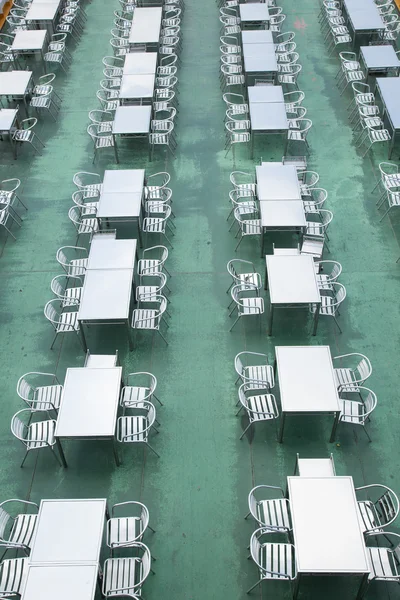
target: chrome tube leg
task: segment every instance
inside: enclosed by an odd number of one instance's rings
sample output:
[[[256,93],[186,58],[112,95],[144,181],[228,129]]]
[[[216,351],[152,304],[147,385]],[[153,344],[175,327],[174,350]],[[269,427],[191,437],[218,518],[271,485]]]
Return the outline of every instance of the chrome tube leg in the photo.
[[[279,431],[278,442],[281,443],[283,442],[284,427],[285,425],[286,413],[282,412],[281,418],[281,422]]]
[[[59,438],[56,438],[56,442],[59,453],[61,460],[62,464],[66,469],[68,465],[66,461],[62,446],[60,441]]]
[[[317,331],[319,317],[320,307],[320,303],[319,303],[317,304],[316,305],[316,310],[314,316],[314,322],[312,335],[315,336]]]
[[[113,437],[112,439],[113,451],[115,462],[117,466],[120,466],[121,462],[119,456],[116,441],[117,440]]]
[[[271,303],[270,308],[269,322],[268,329],[268,336],[272,336],[273,318],[274,307]]]
[[[336,434],[337,427],[339,422],[340,413],[338,410],[335,414],[334,421],[330,438],[330,443],[334,442]]]

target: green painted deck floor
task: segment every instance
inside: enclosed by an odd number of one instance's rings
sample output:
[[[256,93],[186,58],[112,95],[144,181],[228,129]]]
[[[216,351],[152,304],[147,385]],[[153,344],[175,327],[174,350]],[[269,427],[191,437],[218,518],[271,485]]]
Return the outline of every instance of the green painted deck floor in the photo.
[[[155,532],[145,539],[157,559],[155,573],[145,583],[144,598],[186,600],[242,598],[257,578],[256,568],[247,558],[247,546],[254,524],[243,519],[247,508],[247,494],[253,485],[264,483],[285,487],[285,477],[293,472],[295,456],[326,457],[333,451],[338,475],[352,475],[356,485],[384,482],[400,493],[398,438],[398,374],[400,266],[396,264],[400,223],[396,214],[380,223],[372,192],[378,162],[386,157],[385,150],[375,149],[372,158],[362,159],[354,144],[346,110],[351,93],[340,96],[335,84],[338,60],[327,56],[317,19],[318,0],[284,0],[285,31],[294,30],[303,68],[299,81],[313,126],[309,139],[312,151],[308,164],[320,174],[320,184],[329,191],[327,207],[335,212],[330,232],[330,257],[343,264],[342,282],[349,293],[339,319],[344,333],[340,336],[331,320],[321,318],[317,338],[311,337],[311,318],[301,311],[277,311],[273,337],[267,338],[265,314],[261,334],[256,322],[240,322],[232,334],[229,329],[226,262],[234,256],[235,241],[227,227],[229,176],[234,167],[252,171],[262,155],[263,160],[279,160],[283,152],[279,141],[257,139],[254,162],[249,160],[246,148],[237,150],[236,162],[224,153],[224,107],[219,86],[219,22],[216,1],[187,0],[182,26],[183,38],[182,67],[179,73],[180,110],[177,128],[178,149],[176,159],[165,161],[160,152],[150,165],[144,144],[120,143],[121,168],[147,168],[147,172],[170,171],[177,230],[168,266],[172,273],[171,317],[167,349],[161,340],[140,336],[136,350],[129,352],[123,329],[90,330],[87,344],[93,353],[111,353],[118,347],[125,373],[142,370],[152,371],[158,378],[158,394],[165,405],[158,410],[161,432],[152,442],[162,458],[136,448],[123,448],[124,463],[117,469],[108,443],[68,442],[63,445],[70,468],[62,470],[47,452],[30,455],[23,470],[19,467],[24,448],[10,434],[10,418],[22,405],[15,392],[17,379],[28,371],[56,372],[62,382],[68,366],[83,366],[84,356],[76,336],[67,336],[50,351],[53,332],[43,315],[44,304],[51,298],[50,281],[60,271],[54,257],[59,246],[75,243],[75,232],[68,218],[75,171],[115,168],[112,153],[105,153],[93,169],[91,143],[86,131],[89,110],[97,107],[96,92],[102,73],[102,57],[110,53],[109,34],[117,1],[94,0],[87,7],[88,22],[80,42],[72,47],[72,65],[67,75],[57,76],[56,87],[64,102],[56,125],[43,117],[39,132],[46,144],[42,156],[34,156],[30,148],[24,148],[18,161],[14,161],[6,144],[2,148],[0,178],[19,177],[23,182],[22,198],[29,208],[15,242],[1,233],[0,279],[1,283],[0,344],[2,351],[0,426],[1,469],[0,474],[1,499],[22,498],[38,501],[42,498],[107,497],[111,503],[135,498],[148,505]],[[272,425],[260,425],[251,436],[238,441],[244,422],[235,417],[236,390],[233,358],[241,350],[267,351],[273,360],[275,344],[329,344],[334,355],[358,351],[370,357],[374,371],[367,384],[378,394],[378,405],[369,428],[373,440],[370,445],[363,433],[344,426],[339,429],[336,444],[328,444],[331,419],[320,417],[288,419],[284,445],[277,444]],[[358,582],[351,579],[304,579],[299,598],[332,600],[354,598]],[[263,273],[263,265],[256,240],[244,240],[237,255],[253,261]],[[283,582],[254,591],[254,597],[290,598],[289,586]],[[369,598],[396,598],[399,590],[376,584],[370,589]]]

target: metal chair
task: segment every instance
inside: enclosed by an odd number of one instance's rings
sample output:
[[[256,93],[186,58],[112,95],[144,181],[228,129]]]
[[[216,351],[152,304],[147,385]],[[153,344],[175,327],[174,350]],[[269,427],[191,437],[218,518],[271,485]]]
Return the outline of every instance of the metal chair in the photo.
[[[57,52],[50,51],[44,54],[44,60],[46,64],[53,64],[51,65],[57,64],[61,67],[65,74],[67,71],[66,67],[69,67],[71,64],[71,59],[69,55],[65,51]],[[65,62],[65,67],[64,65]]]
[[[303,67],[298,63],[296,63],[291,66],[292,67],[284,72],[279,72],[277,75],[277,80],[279,84],[293,86],[298,90],[298,85],[297,80],[300,73]]]
[[[357,499],[360,492],[366,496],[357,500],[357,502],[363,526],[363,532],[367,534],[382,532],[395,521],[399,513],[399,501],[398,497],[392,489],[382,484],[373,484],[355,488]]]
[[[305,213],[315,213],[320,214],[320,210],[323,206],[328,196],[328,192],[322,188],[309,188],[303,196],[303,191],[302,189],[303,204]]]
[[[340,334],[342,331],[337,320],[337,316],[339,316],[339,310],[340,306],[346,297],[346,288],[338,282],[332,282],[332,288],[327,295],[321,295],[321,303],[319,306],[319,316],[329,316],[333,318],[337,327],[338,327]],[[311,303],[310,307],[310,311],[313,315],[317,309],[317,305]]]
[[[400,583],[399,561],[400,551],[400,535],[392,532],[379,532],[366,535],[366,547],[369,567],[370,571],[367,582],[360,592],[359,597],[362,600],[366,595],[370,585],[374,581],[381,581],[387,583]],[[382,546],[384,540],[388,545]],[[375,546],[371,546],[371,543],[375,543]]]
[[[25,557],[21,558],[16,558],[3,560],[0,564],[0,596],[1,600],[6,600],[11,597],[17,596],[21,596],[24,589],[29,566],[29,559]],[[4,545],[1,543],[0,547]]]
[[[43,448],[49,448],[56,459],[60,466],[66,466],[65,461],[61,455],[61,460],[54,451],[54,446],[56,443],[56,439],[54,435],[56,424],[56,420],[48,419],[43,421],[31,422],[33,415],[37,415],[40,411],[33,409],[22,409],[13,416],[11,422],[11,431],[14,436],[22,442],[26,450],[24,458],[20,466],[23,467],[25,461],[30,451],[35,450],[39,450]],[[62,447],[59,444],[59,449]]]
[[[233,93],[229,92],[223,94],[223,99],[228,109],[232,110],[232,114],[249,114],[249,107],[244,98],[242,94]]]
[[[134,600],[141,596],[142,587],[151,570],[151,555],[149,549],[142,542],[135,542],[130,545],[133,556],[129,557],[110,558],[105,561],[103,571],[102,593],[104,597],[128,597]]]
[[[135,542],[142,542],[143,537],[147,527],[155,534],[155,530],[149,525],[149,511],[145,505],[136,501],[125,502],[114,504],[111,509],[111,517],[107,523],[107,545],[111,550],[111,557],[115,548],[130,548]]]
[[[171,215],[172,210],[170,205],[166,204],[164,206],[164,217],[151,217],[147,216],[143,219],[142,226],[142,230],[147,234],[162,234],[168,242],[172,249],[173,248],[172,244],[166,232],[167,226],[169,229],[171,234],[174,235],[168,220]]]
[[[126,380],[127,384],[122,388],[120,398],[120,404],[124,409],[129,408],[141,408],[141,403],[147,401],[151,402],[153,397],[158,401],[160,405],[164,405],[154,393],[157,386],[157,379],[153,374],[146,372],[135,372],[128,375]]]
[[[128,443],[137,443],[144,444],[148,447],[159,457],[159,455],[148,442],[149,435],[152,428],[157,434],[158,432],[154,424],[156,421],[156,413],[154,405],[151,402],[147,401],[140,401],[136,407],[132,404],[130,408],[134,413],[129,415],[125,415],[118,418],[117,425],[117,438],[119,442]]]
[[[286,248],[276,248],[274,242],[273,245],[273,255],[285,255],[283,256],[292,255],[300,255],[300,247],[298,243],[296,247]]]
[[[18,379],[16,391],[19,397],[32,409],[44,411],[49,411],[54,410],[57,414],[61,401],[63,387],[59,382],[55,374],[38,372],[29,372],[22,376]]]
[[[242,351],[236,355],[234,363],[235,369],[238,376],[235,383],[236,385],[239,380],[247,384],[247,389],[271,389],[275,386],[274,371],[272,365],[268,364],[268,358],[267,354],[246,351]]]
[[[261,389],[259,393],[255,395],[255,387],[248,383],[242,383],[238,390],[239,401],[241,405],[236,414],[237,417],[244,408],[250,423],[244,430],[239,439],[241,440],[250,427],[255,423],[266,421],[276,421],[279,417],[279,413],[275,397],[273,394],[266,393]]]
[[[137,302],[141,301],[142,304],[148,302],[153,302],[155,296],[164,295],[166,290],[170,292],[170,290],[167,284],[167,277],[165,273],[159,272],[161,273],[146,274],[140,276],[140,283],[136,287],[136,298]]]
[[[71,311],[63,311],[63,303],[58,299],[53,299],[46,303],[44,310],[44,315],[52,325],[55,331],[55,336],[50,348],[51,350],[59,334],[69,333],[73,332],[78,335],[80,339],[80,329],[78,319],[78,305],[77,310]],[[85,352],[86,348],[84,348]]]
[[[33,96],[31,100],[29,105],[34,108],[37,114],[40,114],[40,111],[44,110],[48,112],[56,122],[59,110],[59,107],[52,97],[50,91],[49,95],[45,95]]]
[[[234,305],[228,316],[231,317],[236,308],[237,312],[237,317],[229,331],[231,331],[242,316],[260,316],[265,312],[264,301],[259,295],[259,291],[256,286],[249,284],[244,285],[240,284],[232,287],[231,292],[232,301]],[[261,327],[261,317],[260,319],[260,329]]]
[[[233,171],[230,175],[230,181],[236,190],[240,192],[247,192],[255,197],[256,195],[256,184],[254,180],[254,176],[249,173],[238,171]]]
[[[78,189],[84,193],[85,198],[95,197],[99,197],[101,193],[103,184],[102,185],[101,177],[97,173],[85,172],[77,172],[73,177],[73,183]]]
[[[340,390],[345,387],[348,390],[352,392],[358,392],[360,386],[363,386],[365,382],[372,374],[372,367],[369,359],[365,355],[358,353],[350,353],[348,354],[335,356],[333,359],[335,377],[338,389]],[[334,365],[338,363],[342,364],[344,358],[345,366],[337,367]]]
[[[165,321],[164,314],[167,308],[167,300],[164,296],[160,295],[158,296],[154,296],[152,302],[155,306],[151,308],[148,307],[149,302],[145,302],[145,307],[142,308],[140,300],[137,308],[133,310],[132,315],[131,327],[136,330],[149,330],[158,332],[166,344],[169,345],[161,331],[161,323],[164,322],[167,328],[169,327],[167,322]]]
[[[235,252],[236,252],[244,237],[249,236],[255,236],[253,235],[261,236],[262,230],[261,219],[244,219],[237,207],[234,211],[234,215],[238,226],[238,231],[235,237],[236,237],[240,234],[240,238],[238,244],[236,245]],[[254,213],[258,216],[258,211]]]
[[[16,499],[11,499],[0,502],[0,546],[5,548],[2,558],[9,549],[15,551],[22,550],[27,556],[31,549],[31,544],[37,521],[37,515],[39,508],[36,503],[24,500]],[[0,594],[13,591],[18,594],[19,593],[18,576],[15,580],[11,579],[3,578],[4,573],[1,570],[0,579]],[[8,564],[4,566],[5,572],[9,573],[9,569],[12,569],[13,564]],[[24,563],[18,562],[15,567],[19,566],[22,569]],[[5,561],[0,562],[0,569],[3,569]],[[17,572],[21,575],[18,567]]]
[[[299,181],[302,196],[311,196],[311,188],[315,188],[319,180],[319,174],[314,171],[298,171],[297,173]]]
[[[20,129],[16,129],[13,134],[12,139],[16,142],[17,146],[20,144],[27,143],[31,144],[34,149],[37,153],[41,154],[35,142],[36,138],[43,147],[45,147],[45,145],[33,130],[37,123],[37,119],[33,117],[25,119],[20,122]]]
[[[260,485],[253,488],[250,492],[248,498],[248,503],[249,511],[245,517],[246,520],[250,515],[255,519],[259,527],[264,527],[279,528],[279,530],[288,532],[292,531],[291,513],[290,502],[285,496],[284,490],[280,487],[267,485]],[[258,499],[259,491],[262,495],[262,499]]]
[[[225,156],[226,157],[231,149],[233,153],[233,157],[235,157],[235,148],[236,144],[249,143],[251,140],[251,135],[249,131],[238,131],[236,127],[236,123],[229,121],[225,123],[226,133],[226,138],[225,149],[227,149]]]
[[[101,60],[106,69],[112,70],[112,77],[121,77],[123,73],[124,61],[121,57],[111,56],[106,56]]]
[[[260,274],[256,272],[254,264],[250,261],[239,259],[231,259],[227,264],[227,268],[228,274],[232,277],[232,281],[226,292],[228,294],[233,285],[241,285],[245,287],[246,285],[251,284],[260,290],[262,287],[262,282]]]
[[[99,203],[96,198],[95,202],[91,196],[86,196],[84,191],[78,190],[72,193],[72,199],[74,203],[80,210],[83,216],[96,215]]]
[[[352,424],[362,426],[370,442],[372,441],[365,427],[366,422],[370,420],[370,416],[377,404],[377,398],[375,393],[371,389],[359,385],[356,393],[358,398],[357,400],[353,400],[342,397],[342,395],[354,393],[351,387],[347,390],[346,387],[341,387],[339,400],[341,413],[338,421]]]
[[[98,150],[106,148],[113,148],[115,157],[116,163],[119,163],[118,152],[116,143],[113,135],[109,132],[103,132],[101,127],[96,124],[92,124],[88,126],[87,131],[91,138],[93,142],[94,146],[94,154],[92,163],[94,163],[97,155]]]
[[[76,205],[71,207],[68,212],[68,216],[75,228],[77,232],[76,243],[78,243],[79,237],[82,235],[89,235],[90,237],[99,230],[99,226],[98,221],[96,217],[96,212],[94,208],[91,212],[90,210]]]
[[[301,458],[297,452],[294,473],[294,475],[309,477],[332,477],[336,476],[336,473],[333,454],[331,453],[329,458]]]
[[[158,194],[160,190],[166,187],[169,183],[171,178],[169,173],[165,172],[158,172],[148,176],[145,181],[144,191],[146,199],[154,198],[158,199],[158,195],[154,196],[152,194]]]
[[[149,133],[149,160],[152,161],[154,152],[154,146],[166,146],[169,152],[175,157],[175,150],[177,145],[175,139],[173,135],[174,127],[174,122],[167,120],[165,120],[164,126],[162,131],[158,131]]]
[[[238,214],[242,215],[255,214],[258,210],[255,197],[251,191],[242,190],[236,189],[229,191],[229,196],[231,203],[232,207],[230,212],[226,220],[228,221],[232,214],[236,209]],[[229,229],[229,231],[231,230],[236,220],[234,220]]]
[[[114,119],[114,114],[109,111],[95,109],[90,111],[88,116],[92,123],[97,126],[97,131],[101,133],[111,133],[113,125]]]
[[[302,119],[298,122],[298,129],[289,129],[287,138],[288,142],[288,146],[291,141],[299,142],[303,144],[307,152],[309,152],[309,144],[307,138],[309,132],[312,126],[312,121],[306,118]]]
[[[138,262],[137,270],[139,276],[146,275],[156,274],[162,272],[164,269],[168,275],[171,276],[165,265],[169,253],[167,248],[161,245],[157,245],[143,250],[142,258]]]
[[[286,533],[278,528],[274,529],[270,528],[260,528],[253,533],[250,540],[250,554],[253,561],[258,569],[259,575],[259,579],[246,593],[250,593],[257,585],[261,585],[263,581],[271,580],[293,582],[297,577],[297,573],[295,551],[295,547],[291,544],[284,542],[271,542],[272,539],[276,539],[284,533]]]
[[[91,368],[113,368],[119,364],[118,351],[117,349],[114,355],[104,355],[103,354],[99,355],[91,354],[89,350],[87,350],[85,358],[84,367]]]
[[[332,261],[326,260],[324,261],[320,261],[315,263],[316,274],[317,282],[319,289],[324,290],[333,290],[332,283],[336,281],[340,275],[342,271],[342,265],[336,261]]]
[[[288,92],[284,93],[284,97],[285,107],[286,111],[289,111],[296,107],[300,106],[305,97],[305,93],[299,90],[295,90]]]
[[[83,276],[85,275],[88,259],[88,252],[86,248],[73,246],[64,246],[59,249],[56,254],[56,259],[68,276]]]
[[[295,33],[292,31],[287,32],[281,33],[275,36],[274,35],[275,45],[275,52],[279,52],[284,51],[285,48],[288,43],[292,43],[295,37]]]
[[[62,303],[62,307],[76,306],[79,302],[81,298],[83,287],[81,278],[62,274],[62,275],[55,276],[51,282],[51,290],[59,299]],[[72,281],[73,285],[69,287]]]
[[[20,228],[22,223],[21,218],[11,205],[7,204],[2,206],[0,202],[0,227],[3,227],[12,238],[16,241],[16,237],[14,235],[11,230],[12,223],[15,222]]]

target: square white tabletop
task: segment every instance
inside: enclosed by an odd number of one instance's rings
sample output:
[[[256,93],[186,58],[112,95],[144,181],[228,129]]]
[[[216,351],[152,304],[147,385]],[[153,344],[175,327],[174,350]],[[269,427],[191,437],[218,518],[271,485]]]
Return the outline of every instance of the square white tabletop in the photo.
[[[244,57],[255,57],[272,56],[276,59],[275,48],[273,44],[263,43],[252,43],[248,44],[243,44],[243,53]]]
[[[249,110],[250,110],[251,130],[254,131],[271,132],[276,131],[280,132],[287,131],[289,127],[287,117],[285,106],[283,103],[270,102],[266,103],[257,102],[255,103],[250,103]]]
[[[262,43],[274,44],[273,35],[270,30],[244,30],[241,32],[242,38],[242,45],[257,43],[257,44]]]
[[[344,0],[344,4],[353,26],[356,31],[384,29],[384,25],[374,0]]]
[[[277,72],[278,70],[277,62],[275,52],[267,52],[261,53],[256,50],[252,51],[253,47],[255,49],[260,45],[256,44],[250,44],[244,47],[243,55],[245,72],[250,73],[254,72],[258,73],[267,72]],[[267,44],[260,44],[265,48],[271,48],[274,46]]]
[[[45,499],[41,501],[37,522],[33,538],[29,560],[30,564],[47,563],[67,563],[71,564],[82,563],[98,564],[99,560],[106,514],[106,499],[49,500]]]
[[[306,221],[303,202],[300,200],[291,200],[287,201],[283,200],[272,200],[260,202],[261,223],[263,227],[267,228],[280,227],[287,227],[294,228],[306,226]]]
[[[133,269],[99,269],[87,271],[84,279],[83,290],[78,315],[78,320],[90,322],[112,321],[123,322],[128,321],[133,281]]]
[[[31,5],[26,15],[26,20],[47,21],[53,21],[58,12],[59,6],[59,2],[54,3],[52,2],[36,2]]]
[[[313,257],[305,255],[282,256],[276,255],[266,255],[266,265],[268,277],[268,282],[271,304],[297,304],[320,303],[320,295],[316,277]]]
[[[55,597],[59,600],[93,600],[95,596],[98,572],[98,565],[48,565],[46,566],[29,566],[26,580],[22,595],[23,600],[54,600]]]
[[[158,43],[160,35],[162,12],[162,7],[140,7],[135,9],[132,20],[132,24],[129,38],[129,42],[133,44],[154,43]]]
[[[157,52],[133,52],[125,55],[125,61],[123,71],[123,75],[140,74],[155,74],[156,70],[157,62]]]
[[[17,31],[12,45],[12,50],[43,50],[46,40],[47,34],[47,30],[25,30]]]
[[[55,432],[55,436],[63,438],[79,438],[83,439],[104,437],[113,438],[115,431],[122,374],[122,367],[118,367],[103,369],[83,367],[81,368],[71,368],[67,369],[59,412]],[[88,271],[85,277],[101,273],[101,271]],[[125,271],[116,270],[109,273],[120,273]],[[82,543],[78,536],[79,543]]]
[[[324,478],[288,477],[288,486],[298,571],[302,573],[329,574],[364,574],[369,572],[366,548],[359,521],[357,504],[352,477],[344,477],[336,476]]]
[[[27,93],[27,89],[32,77],[32,71],[28,71],[16,70],[17,71],[0,72],[0,96],[4,95],[15,96],[23,96]]]
[[[145,169],[115,169],[111,170],[105,170],[104,174],[102,190],[104,193],[113,192],[138,192],[143,193],[145,173]]]
[[[122,218],[124,217],[139,218],[141,211],[142,201],[142,194],[137,192],[102,192],[99,199],[99,203],[97,211],[97,218]]]
[[[142,106],[138,106],[118,106],[115,113],[115,117],[113,127],[113,134],[144,134],[149,133],[152,108],[150,105]]]
[[[400,62],[394,49],[390,43],[386,45],[376,46],[362,46],[360,49],[365,63],[368,69],[381,68],[400,68]]]
[[[340,410],[339,401],[331,354],[329,346],[277,346],[275,350],[280,393],[283,412],[335,412]]]
[[[93,236],[89,252],[87,270],[96,269],[134,269],[137,245],[137,239],[113,239],[107,234],[100,233]]]
[[[376,83],[379,89],[381,97],[385,105],[388,114],[394,129],[400,129],[400,77],[387,77],[383,78],[376,78]]]
[[[258,3],[248,3],[239,5],[240,13],[240,17],[241,21],[247,22],[262,21],[269,21],[269,11],[267,3],[256,2]]]
[[[296,167],[292,165],[284,165],[279,162],[272,162],[268,163],[264,163],[260,166],[256,166],[257,195],[259,200],[301,200],[301,190]]]
[[[284,97],[283,93],[282,86],[268,85],[260,85],[256,86],[248,86],[248,96],[250,104],[260,102],[264,103],[267,102],[277,102],[284,103]]]
[[[133,74],[131,75],[123,75],[119,95],[120,99],[152,98],[154,94],[155,74]]]
[[[16,109],[0,109],[0,132],[9,132],[12,127],[15,120],[17,116],[18,110]]]

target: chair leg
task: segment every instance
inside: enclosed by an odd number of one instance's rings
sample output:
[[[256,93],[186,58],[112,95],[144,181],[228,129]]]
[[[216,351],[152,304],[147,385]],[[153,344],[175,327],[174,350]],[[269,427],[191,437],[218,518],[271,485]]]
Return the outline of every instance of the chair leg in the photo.
[[[24,458],[20,466],[22,468],[24,464],[28,454],[28,449],[25,454]]]
[[[379,221],[380,222],[384,219],[389,212],[391,208],[390,205],[389,207],[385,213],[384,214]]]
[[[152,450],[156,455],[156,456],[160,458],[160,456],[149,443],[146,443],[146,446]]]
[[[159,329],[157,330],[160,335],[168,347],[168,343],[164,336]]]
[[[235,326],[240,318],[240,317],[239,315],[229,330],[230,333]]]
[[[163,404],[155,394],[153,392],[153,397],[158,401],[161,406],[163,406]]]
[[[243,236],[241,236],[239,241],[235,249],[235,253],[236,252],[243,239]]]
[[[336,324],[338,328],[340,333],[342,333],[342,331],[337,320],[335,316],[333,317]]]
[[[372,440],[369,434],[368,433],[366,428],[364,424],[363,428],[365,432],[366,436],[367,435],[369,442],[372,442]]]
[[[250,427],[251,427],[252,423],[250,422],[243,432],[239,439],[242,440],[242,439]]]
[[[53,447],[50,447],[51,450],[59,465],[60,466],[62,467],[63,466],[59,458],[55,452],[54,451]]]
[[[245,593],[249,594],[256,586],[261,584],[261,580],[258,581]]]
[[[57,338],[58,334],[58,332],[57,332],[52,343],[50,347],[50,349],[52,349]]]

